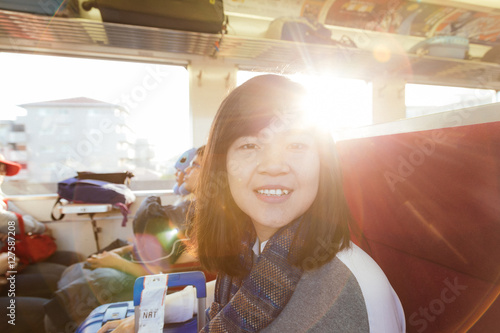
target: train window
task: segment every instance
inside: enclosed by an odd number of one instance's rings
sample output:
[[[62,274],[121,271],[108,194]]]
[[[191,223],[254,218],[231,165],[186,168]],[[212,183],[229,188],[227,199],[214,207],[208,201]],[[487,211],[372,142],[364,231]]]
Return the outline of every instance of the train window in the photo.
[[[317,75],[293,74],[287,76],[291,79],[300,83],[305,86],[309,93],[312,108],[316,113],[314,116],[320,124],[327,124],[328,130],[335,131],[350,128],[364,126],[372,124],[372,85],[363,80],[339,78],[326,75]],[[255,76],[263,73],[244,71],[239,71],[237,79],[238,85]]]
[[[455,87],[413,84],[406,84],[405,92],[406,114],[407,118],[448,111],[498,102],[497,94],[494,90],[486,89],[476,89]]]
[[[173,167],[176,157],[192,145],[189,127],[189,86],[187,69],[181,66],[146,63],[22,54],[0,53],[0,89],[3,93],[0,105],[0,152],[8,159],[21,163],[24,167],[18,175],[7,178],[2,188],[8,195],[55,193],[57,181],[73,176],[77,171],[110,172],[131,171],[136,175],[131,184],[133,189],[147,190],[156,189],[170,189],[174,181]]]

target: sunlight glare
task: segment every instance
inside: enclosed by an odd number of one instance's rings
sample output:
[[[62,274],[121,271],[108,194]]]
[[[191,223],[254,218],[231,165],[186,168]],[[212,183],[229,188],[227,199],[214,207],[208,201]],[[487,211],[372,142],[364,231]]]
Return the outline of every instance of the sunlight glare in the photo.
[[[166,241],[169,242],[177,235],[178,231],[178,229],[176,228],[169,230],[163,232],[163,236]]]
[[[316,75],[295,74],[286,76],[302,85],[308,90],[308,96],[306,102],[307,116],[310,121],[314,122],[321,128],[334,132],[339,130],[370,125],[372,122],[372,89],[371,84],[361,80],[340,78],[333,75]],[[251,78],[260,75],[269,73],[258,72],[238,71],[237,84],[239,85]]]
[[[371,124],[371,86],[362,80],[343,79],[328,75],[317,76],[297,74],[289,77],[293,80],[305,86],[308,91],[307,106],[309,120],[315,122],[318,127],[326,129],[332,132],[341,129],[363,126]]]

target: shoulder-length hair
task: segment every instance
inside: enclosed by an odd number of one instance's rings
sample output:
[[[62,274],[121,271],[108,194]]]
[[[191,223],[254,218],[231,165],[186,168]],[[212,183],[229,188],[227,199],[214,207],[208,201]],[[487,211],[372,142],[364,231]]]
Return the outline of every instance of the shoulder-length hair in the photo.
[[[305,89],[299,84],[279,75],[263,75],[251,79],[233,90],[222,103],[214,119],[207,144],[197,190],[197,200],[194,227],[194,248],[201,263],[208,271],[221,272],[233,276],[241,276],[246,274],[239,257],[242,250],[242,241],[249,232],[255,234],[250,219],[236,204],[231,195],[228,182],[226,160],[229,147],[238,137],[255,135],[264,128],[272,126],[278,127],[290,117],[304,111],[298,106],[305,95]],[[307,270],[322,266],[333,258],[337,252],[349,246],[349,224],[351,217],[343,192],[341,170],[334,142],[330,134],[323,131],[313,131],[318,143],[320,159],[320,181],[317,195],[313,203],[303,216],[300,228],[306,230],[304,242],[292,264]]]

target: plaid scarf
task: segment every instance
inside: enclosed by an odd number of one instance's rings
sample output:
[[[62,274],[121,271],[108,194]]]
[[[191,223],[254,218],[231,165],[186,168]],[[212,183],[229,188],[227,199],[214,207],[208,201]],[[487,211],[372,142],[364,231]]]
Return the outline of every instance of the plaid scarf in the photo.
[[[243,242],[244,250],[239,257],[250,272],[244,279],[232,277],[224,274],[219,274],[216,284],[215,299],[210,308],[208,316],[209,322],[201,332],[256,332],[261,330],[271,323],[279,315],[290,299],[303,273],[302,268],[291,265],[289,259],[295,259],[298,251],[303,243],[302,232],[297,232],[301,219],[298,219],[275,233],[266,245],[264,250],[254,264],[252,247],[255,241],[250,234]],[[294,242],[296,237],[301,238]]]

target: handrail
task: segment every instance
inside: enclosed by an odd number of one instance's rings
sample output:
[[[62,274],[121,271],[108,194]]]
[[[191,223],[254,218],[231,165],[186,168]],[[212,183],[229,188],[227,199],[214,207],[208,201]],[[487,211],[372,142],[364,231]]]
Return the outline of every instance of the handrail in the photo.
[[[46,194],[40,194],[18,195],[7,195],[8,199],[14,201],[34,201],[49,200],[53,200],[57,199],[58,195],[54,193],[50,193]],[[173,190],[170,189],[166,190],[137,190],[131,191],[138,197],[145,197],[154,195],[158,196],[167,195],[174,195]]]

